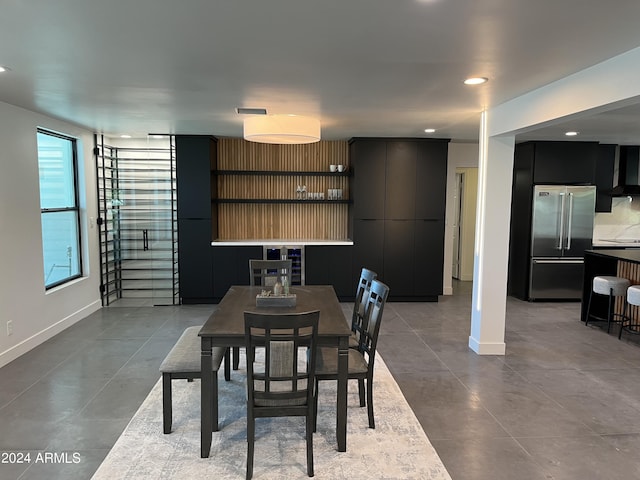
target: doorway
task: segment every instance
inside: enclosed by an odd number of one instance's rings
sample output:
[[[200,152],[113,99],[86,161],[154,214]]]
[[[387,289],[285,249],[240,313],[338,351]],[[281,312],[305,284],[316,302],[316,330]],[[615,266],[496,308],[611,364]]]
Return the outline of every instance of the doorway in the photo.
[[[463,208],[464,202],[463,202],[465,174],[461,172],[456,172],[455,176],[454,197],[454,212],[453,235],[452,275],[453,278],[460,280],[461,276],[462,236],[462,230]]]
[[[180,303],[179,294],[177,250],[178,246],[177,227],[176,170],[174,141],[172,136],[166,136],[162,139],[133,140],[112,145],[105,143],[105,137],[95,135],[98,202],[98,220],[101,278],[100,287],[103,306],[113,305],[128,306],[176,305]]]

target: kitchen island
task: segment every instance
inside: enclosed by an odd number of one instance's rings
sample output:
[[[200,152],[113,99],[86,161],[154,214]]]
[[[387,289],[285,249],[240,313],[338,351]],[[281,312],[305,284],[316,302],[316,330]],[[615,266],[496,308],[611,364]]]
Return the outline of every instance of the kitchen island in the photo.
[[[640,249],[633,248],[631,249],[618,249],[586,250],[584,258],[584,276],[581,315],[581,321],[585,321],[587,308],[594,276],[617,276],[629,279],[632,285],[640,284]],[[594,295],[591,308],[594,315],[606,317],[608,302],[607,297],[600,295]],[[614,313],[623,313],[624,299],[621,297],[615,300]],[[638,315],[637,309],[633,308],[627,313],[634,317]]]

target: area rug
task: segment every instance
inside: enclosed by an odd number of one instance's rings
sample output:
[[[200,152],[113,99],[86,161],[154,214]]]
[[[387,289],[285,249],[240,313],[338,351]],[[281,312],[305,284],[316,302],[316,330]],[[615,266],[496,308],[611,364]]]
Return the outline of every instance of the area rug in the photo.
[[[219,432],[214,432],[210,458],[200,459],[200,382],[173,381],[173,432],[166,435],[162,433],[162,386],[159,380],[93,477],[94,480],[147,479],[243,479],[246,473],[246,418],[244,372],[242,368],[232,372],[232,380],[228,382],[219,374]],[[359,407],[356,381],[349,381],[347,452],[337,452],[335,433],[335,405],[336,391],[335,382],[325,381],[320,384],[318,420],[317,431],[314,435],[314,455],[315,479],[391,479],[450,480],[450,476],[428,439],[382,359],[378,356],[376,360],[374,387],[375,429],[368,428],[367,409]],[[306,448],[303,418],[257,419],[253,479],[306,479]]]

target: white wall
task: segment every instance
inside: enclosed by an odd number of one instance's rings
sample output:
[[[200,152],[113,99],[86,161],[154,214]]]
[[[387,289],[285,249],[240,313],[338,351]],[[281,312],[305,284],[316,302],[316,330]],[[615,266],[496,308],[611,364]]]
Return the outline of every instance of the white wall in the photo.
[[[444,258],[443,281],[443,293],[450,296],[453,292],[452,285],[453,234],[453,228],[455,213],[455,201],[454,197],[455,185],[455,176],[457,168],[478,167],[479,149],[478,143],[458,143],[450,142],[448,149],[447,182],[445,222],[445,239]],[[470,227],[475,229],[475,223]]]
[[[4,365],[96,310],[100,308],[99,283],[99,258],[97,228],[89,226],[89,217],[96,218],[95,170],[92,152],[94,142],[92,133],[79,127],[0,102],[0,350],[0,366]],[[37,126],[69,135],[78,139],[79,173],[84,277],[73,282],[45,292],[40,214],[36,130]],[[13,334],[8,336],[6,324],[10,319],[13,323]]]

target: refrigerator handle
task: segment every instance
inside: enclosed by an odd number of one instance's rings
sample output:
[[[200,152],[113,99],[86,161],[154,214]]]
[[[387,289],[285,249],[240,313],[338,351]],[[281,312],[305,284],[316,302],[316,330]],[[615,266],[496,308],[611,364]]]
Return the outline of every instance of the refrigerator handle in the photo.
[[[558,238],[558,243],[556,247],[557,250],[562,250],[563,246],[564,233],[565,211],[565,199],[566,201],[565,192],[559,194],[561,199],[561,209],[559,217],[560,217],[560,230]]]
[[[572,224],[573,212],[573,205],[574,195],[573,193],[569,193],[569,210],[567,224],[567,238],[566,249],[570,249],[571,247]]]

